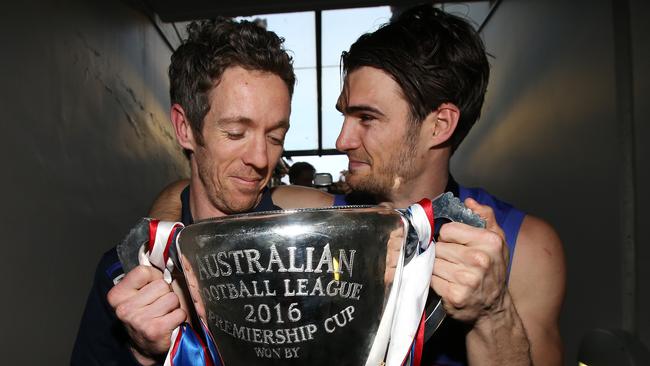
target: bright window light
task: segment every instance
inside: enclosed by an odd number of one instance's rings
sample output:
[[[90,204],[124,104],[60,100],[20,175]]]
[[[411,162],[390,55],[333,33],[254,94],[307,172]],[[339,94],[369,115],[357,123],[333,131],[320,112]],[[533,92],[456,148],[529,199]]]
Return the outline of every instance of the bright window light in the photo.
[[[333,149],[342,125],[343,119],[341,115],[335,108],[342,84],[340,72],[340,57],[343,51],[347,51],[357,38],[363,34],[374,31],[383,24],[389,21],[392,14],[389,6],[323,11],[322,16],[322,120],[323,149]],[[337,174],[332,176],[336,178]]]
[[[317,103],[315,17],[314,12],[298,12],[296,13],[288,13],[261,15],[236,18],[240,20],[248,20],[252,21],[259,19],[266,22],[266,28],[276,33],[285,39],[284,45],[294,59],[294,68],[296,75],[296,84],[292,101],[292,109],[290,121],[291,126],[285,140],[285,150],[314,150],[318,148],[317,123]]]

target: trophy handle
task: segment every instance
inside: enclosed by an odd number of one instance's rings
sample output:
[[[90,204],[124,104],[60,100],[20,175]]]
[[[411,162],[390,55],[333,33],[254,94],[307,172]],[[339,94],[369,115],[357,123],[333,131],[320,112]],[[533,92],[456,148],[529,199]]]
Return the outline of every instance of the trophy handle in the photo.
[[[125,274],[129,272],[134,268],[140,264],[140,252],[144,245],[151,241],[151,235],[150,227],[151,223],[158,220],[150,218],[141,218],[135,226],[131,229],[127,235],[116,247],[117,253]],[[177,250],[175,245],[170,245],[167,252],[168,256],[177,268],[180,265]],[[174,236],[178,234],[179,230],[174,231]]]
[[[464,223],[468,225],[481,228],[485,228],[486,223],[481,217],[470,210],[456,197],[451,192],[447,192],[437,197],[432,200],[432,204],[434,213],[434,242],[437,241],[439,231],[443,224],[453,221]],[[424,341],[427,342],[439,327],[446,316],[441,297],[431,289],[429,289],[425,311],[426,316],[425,320]]]

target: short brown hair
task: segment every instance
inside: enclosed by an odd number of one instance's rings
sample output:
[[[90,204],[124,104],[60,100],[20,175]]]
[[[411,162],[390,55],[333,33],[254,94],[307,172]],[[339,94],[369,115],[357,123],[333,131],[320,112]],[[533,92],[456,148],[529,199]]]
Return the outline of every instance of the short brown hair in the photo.
[[[228,67],[238,66],[251,70],[269,72],[279,76],[285,83],[291,96],[293,92],[295,81],[292,59],[283,48],[284,39],[253,22],[245,21],[238,22],[228,18],[219,18],[212,20],[205,20],[190,23],[187,27],[188,38],[173,52],[169,69],[171,103],[177,103],[183,107],[198,142],[203,144],[202,133],[203,121],[210,108],[209,94]]]

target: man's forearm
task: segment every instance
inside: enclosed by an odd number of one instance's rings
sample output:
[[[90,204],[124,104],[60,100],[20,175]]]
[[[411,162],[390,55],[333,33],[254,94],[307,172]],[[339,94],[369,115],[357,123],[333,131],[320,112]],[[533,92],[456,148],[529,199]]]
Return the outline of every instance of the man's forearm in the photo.
[[[503,300],[502,309],[482,318],[477,321],[472,329],[468,334],[466,340],[468,361],[470,366],[490,366],[494,365],[525,366],[532,365],[529,340],[522,322],[510,297],[507,293]]]

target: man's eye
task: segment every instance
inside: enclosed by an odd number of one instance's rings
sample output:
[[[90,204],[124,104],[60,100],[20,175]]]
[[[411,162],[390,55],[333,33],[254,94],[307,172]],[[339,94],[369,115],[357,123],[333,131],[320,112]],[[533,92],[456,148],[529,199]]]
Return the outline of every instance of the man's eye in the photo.
[[[370,121],[375,119],[374,116],[367,114],[360,114],[359,117],[360,121],[365,122]]]
[[[284,141],[284,139],[285,138],[276,136],[270,135],[268,137],[271,143],[275,145],[283,145]]]
[[[233,131],[226,131],[226,134],[229,139],[231,139],[235,140],[240,139],[244,137],[244,133],[243,132]]]

